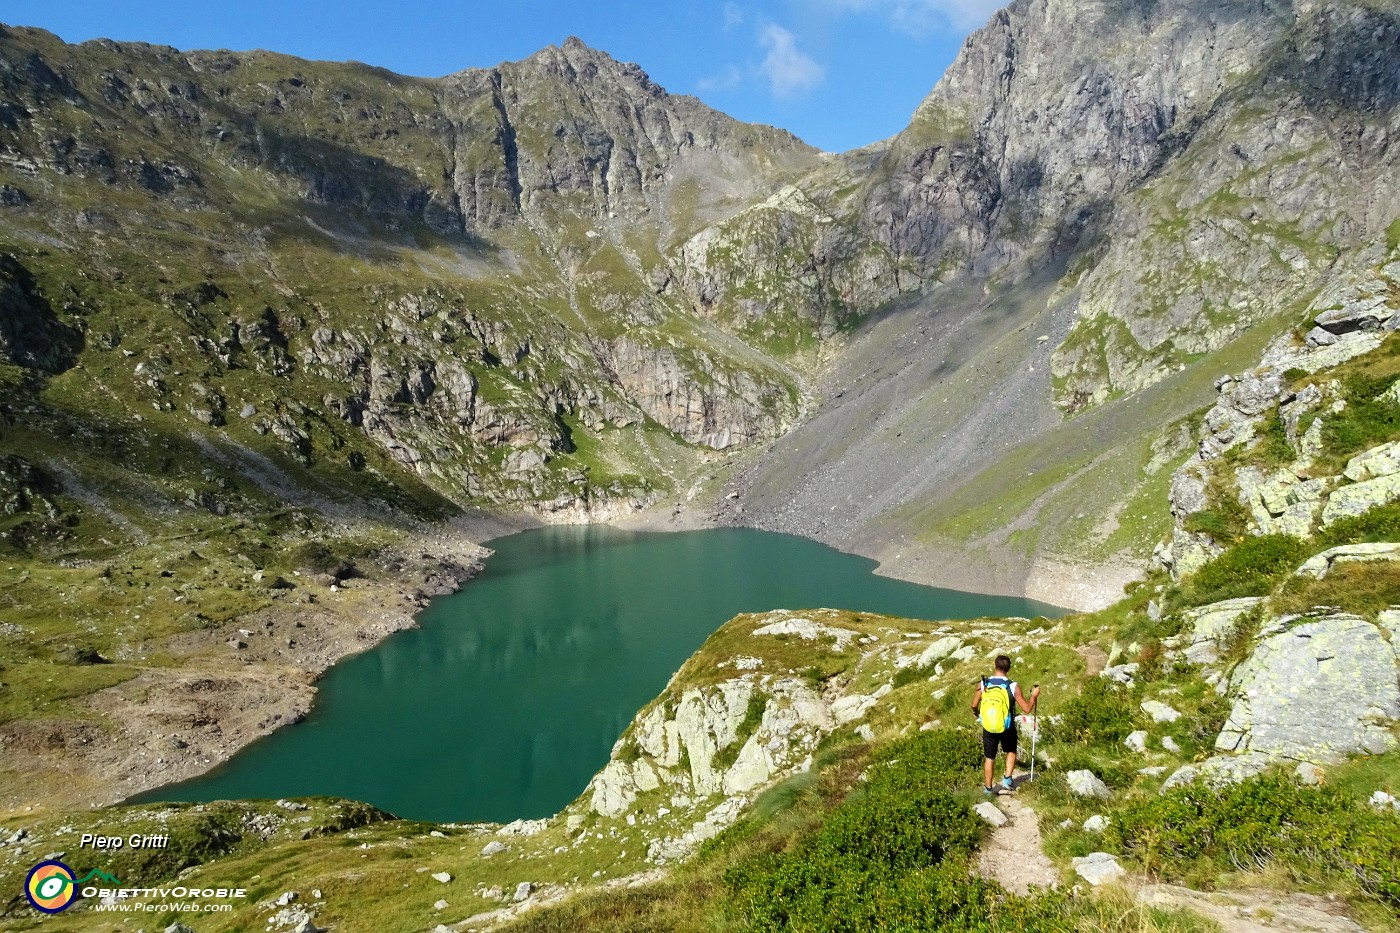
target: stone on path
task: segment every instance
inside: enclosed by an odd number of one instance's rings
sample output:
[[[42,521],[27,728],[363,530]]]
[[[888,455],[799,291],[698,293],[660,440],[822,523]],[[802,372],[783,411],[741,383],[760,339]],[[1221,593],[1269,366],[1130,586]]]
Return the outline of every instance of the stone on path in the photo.
[[[1106,852],[1097,852],[1071,860],[1075,872],[1092,886],[1113,882],[1125,877],[1127,873],[1119,864],[1115,856]]]
[[[982,819],[994,827],[1004,826],[1007,822],[1007,818],[995,804],[989,801],[984,801],[977,804],[973,809]]]

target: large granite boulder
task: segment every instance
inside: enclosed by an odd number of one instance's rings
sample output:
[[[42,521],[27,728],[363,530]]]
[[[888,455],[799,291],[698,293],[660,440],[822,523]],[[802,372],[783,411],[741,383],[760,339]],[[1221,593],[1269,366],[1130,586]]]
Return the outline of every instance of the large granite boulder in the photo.
[[[1213,664],[1219,659],[1218,644],[1231,633],[1241,618],[1263,601],[1255,596],[1221,601],[1190,610],[1185,613],[1186,630],[1181,634],[1165,641],[1171,647],[1181,649],[1186,660],[1194,664],[1203,665]]]
[[[1277,760],[1263,753],[1247,753],[1240,755],[1227,755],[1217,756],[1195,764],[1186,764],[1177,769],[1163,784],[1160,790],[1164,793],[1176,787],[1198,781],[1208,786],[1217,788],[1240,782],[1260,774]]]
[[[1322,579],[1337,565],[1346,563],[1400,560],[1400,544],[1380,542],[1343,545],[1329,549],[1310,558],[1299,568],[1295,575]]]
[[[1318,618],[1304,618],[1278,622],[1266,628],[1253,655],[1236,669],[1229,684],[1235,704],[1215,746],[1222,751],[1250,752],[1290,759],[1329,762],[1357,752],[1381,753],[1394,744],[1389,722],[1400,717],[1400,686],[1397,682],[1395,649],[1376,625],[1353,615],[1336,614]]]
[[[1341,519],[1360,515],[1374,508],[1400,500],[1400,474],[1393,474],[1337,488],[1329,497],[1322,514],[1323,526],[1330,525]]]

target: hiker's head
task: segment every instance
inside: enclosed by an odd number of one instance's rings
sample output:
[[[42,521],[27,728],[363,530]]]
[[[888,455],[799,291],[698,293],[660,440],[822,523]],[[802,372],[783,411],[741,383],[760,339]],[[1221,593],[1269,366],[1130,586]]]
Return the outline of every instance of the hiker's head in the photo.
[[[999,674],[1008,674],[1011,666],[1011,658],[1004,654],[998,656],[995,660],[995,671]]]

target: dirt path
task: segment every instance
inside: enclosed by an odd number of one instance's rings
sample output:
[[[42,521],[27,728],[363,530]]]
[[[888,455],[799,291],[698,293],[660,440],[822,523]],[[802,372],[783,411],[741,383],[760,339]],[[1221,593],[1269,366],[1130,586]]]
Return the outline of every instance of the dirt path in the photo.
[[[1027,894],[1031,886],[1046,887],[1057,886],[1059,879],[1058,871],[1043,852],[1037,814],[1030,808],[1023,805],[1013,796],[999,796],[993,802],[1008,818],[1007,824],[995,829],[978,853],[976,869],[981,876],[998,882],[1004,887],[1017,894]]]
[[[1082,645],[1073,649],[1082,656],[1086,664],[1086,675],[1090,677],[1096,676],[1105,668],[1108,658],[1107,654],[1101,649],[1094,645]]]
[[[1260,892],[1221,892],[1205,893],[1170,885],[1148,885],[1138,889],[1137,900],[1141,903],[1161,907],[1184,907],[1219,924],[1225,933],[1274,933],[1285,930],[1301,933],[1363,933],[1363,928],[1340,913],[1343,905],[1318,896],[1300,893]]]

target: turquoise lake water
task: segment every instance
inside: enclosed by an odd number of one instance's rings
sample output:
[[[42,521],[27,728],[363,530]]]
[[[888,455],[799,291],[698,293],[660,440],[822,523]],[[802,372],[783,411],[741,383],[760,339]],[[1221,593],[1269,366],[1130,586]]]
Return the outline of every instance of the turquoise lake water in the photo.
[[[335,795],[366,801],[405,818],[438,821],[506,821],[550,815],[574,799],[607,760],[611,747],[638,709],[657,696],[673,673],[710,633],[736,614],[774,609],[839,608],[933,620],[993,615],[1060,616],[1064,611],[1025,599],[969,594],[875,576],[876,562],[842,553],[807,539],[749,529],[649,533],[586,526],[542,528],[495,540],[484,571],[455,595],[438,599],[419,616],[420,629],[396,634],[374,649],[336,664],[320,682],[315,706],[305,720],[258,741],[204,776],[141,795],[139,802]]]

